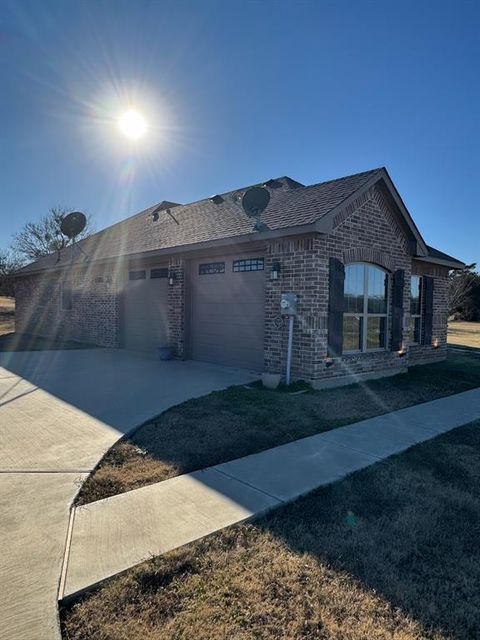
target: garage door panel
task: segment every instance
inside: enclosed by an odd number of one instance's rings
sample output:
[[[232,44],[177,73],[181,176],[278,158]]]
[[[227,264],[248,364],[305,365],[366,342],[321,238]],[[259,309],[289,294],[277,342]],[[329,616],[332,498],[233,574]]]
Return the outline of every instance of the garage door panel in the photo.
[[[124,311],[124,346],[129,349],[154,353],[159,346],[166,346],[168,337],[168,286],[166,278],[150,278],[150,268],[146,268],[145,279],[129,280],[127,275],[127,281],[125,290]]]
[[[237,351],[241,353],[248,351],[255,351],[259,349],[262,351],[262,357],[263,355],[263,341],[248,335],[239,336],[236,342],[228,341],[225,334],[219,334],[215,335],[207,335],[201,338],[196,341],[196,355],[204,353],[210,354],[212,345],[226,352],[230,352]],[[208,348],[208,352],[204,350]]]
[[[194,262],[192,266],[192,358],[200,360],[209,361],[227,365],[259,370],[263,368],[264,321],[264,287],[265,275],[263,271],[241,272],[233,272],[232,261],[251,257],[246,254],[229,258],[214,258],[211,262],[225,262],[225,273],[199,274],[199,264],[210,262],[205,260]]]
[[[244,305],[232,305],[227,316],[223,305],[213,309],[207,304],[202,304],[196,314],[196,320],[200,322],[205,322],[224,325],[226,317],[229,323],[240,325],[244,325],[246,320],[242,317],[244,313]],[[249,312],[248,318],[250,319],[250,322],[254,324],[256,331],[258,323],[263,323],[264,314],[260,311],[253,310],[253,312]],[[252,305],[257,304],[250,301],[247,304]]]

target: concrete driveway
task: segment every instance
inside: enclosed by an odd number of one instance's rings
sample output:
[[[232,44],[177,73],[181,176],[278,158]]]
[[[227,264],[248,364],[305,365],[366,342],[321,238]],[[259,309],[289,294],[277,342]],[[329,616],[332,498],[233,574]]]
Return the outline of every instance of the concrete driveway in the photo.
[[[79,485],[111,445],[120,437],[154,415],[185,400],[233,385],[245,383],[259,377],[250,372],[197,362],[161,361],[124,350],[91,350],[0,353],[0,539],[3,554],[0,569],[0,638],[11,640],[59,640],[57,597],[68,527],[70,506]]]

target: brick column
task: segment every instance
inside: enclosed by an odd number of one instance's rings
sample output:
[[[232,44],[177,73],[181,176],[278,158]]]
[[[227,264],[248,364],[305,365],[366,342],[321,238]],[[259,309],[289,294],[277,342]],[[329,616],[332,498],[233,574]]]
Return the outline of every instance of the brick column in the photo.
[[[311,236],[302,238],[286,238],[267,244],[265,265],[266,275],[265,298],[265,320],[264,363],[265,371],[285,375],[288,334],[288,320],[281,317],[280,309],[281,292],[292,292],[298,295],[298,314],[295,319],[293,339],[292,362],[292,375],[294,379],[311,379],[314,375],[320,345],[325,333],[323,329],[326,303],[319,295],[322,282],[326,275],[320,267],[317,239]],[[273,262],[280,262],[280,275],[276,281],[270,278]]]
[[[174,276],[173,284],[168,284],[168,308],[169,344],[176,358],[183,358],[185,353],[185,261],[181,259],[171,259],[169,263],[169,274]]]

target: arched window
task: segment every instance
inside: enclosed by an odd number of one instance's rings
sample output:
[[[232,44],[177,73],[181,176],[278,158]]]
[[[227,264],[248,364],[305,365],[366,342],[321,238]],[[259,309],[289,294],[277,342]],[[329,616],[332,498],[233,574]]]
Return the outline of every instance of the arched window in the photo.
[[[344,305],[343,330],[343,352],[361,352],[386,349],[387,345],[387,325],[389,280],[388,273],[382,269],[371,264],[356,263],[345,266]]]

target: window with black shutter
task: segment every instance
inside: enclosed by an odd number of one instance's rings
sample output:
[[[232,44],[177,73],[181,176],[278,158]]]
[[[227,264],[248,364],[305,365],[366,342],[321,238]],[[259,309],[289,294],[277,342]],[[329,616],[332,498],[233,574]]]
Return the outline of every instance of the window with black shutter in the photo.
[[[423,292],[422,277],[417,275],[412,275],[411,278],[410,301],[410,315],[409,338],[409,342],[413,344],[420,344],[422,333],[422,314]]]
[[[392,312],[392,334],[391,351],[400,351],[403,347],[403,326],[404,308],[403,304],[404,292],[404,285],[405,275],[403,270],[396,270],[393,275],[393,289]]]
[[[345,271],[343,263],[339,260],[335,258],[330,258],[329,265],[329,300],[328,323],[328,355],[332,357],[342,356],[343,336],[343,319],[344,297],[344,287]]]
[[[434,279],[430,276],[423,276],[424,284],[424,318],[423,337],[422,344],[427,345],[432,344],[433,314],[433,305],[434,283]]]

